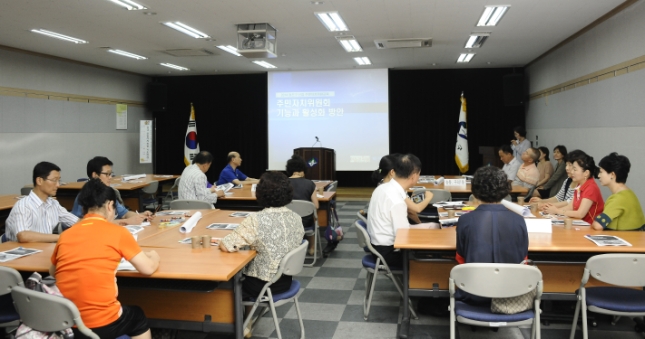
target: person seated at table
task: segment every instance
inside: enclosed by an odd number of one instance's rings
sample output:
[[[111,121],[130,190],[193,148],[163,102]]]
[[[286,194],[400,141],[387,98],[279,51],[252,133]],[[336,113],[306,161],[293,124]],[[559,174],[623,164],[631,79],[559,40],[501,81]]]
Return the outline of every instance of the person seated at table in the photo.
[[[536,163],[539,158],[539,151],[534,148],[530,148],[523,152],[521,158],[523,163],[518,170],[515,180],[511,183],[514,185],[530,188],[535,187],[539,180],[539,172]],[[534,189],[534,196],[539,196],[538,192]]]
[[[537,163],[537,167],[539,175],[539,180],[536,186],[541,186],[546,183],[550,179],[554,172],[553,166],[549,158],[549,151],[547,147],[538,147],[539,153],[539,159]]]
[[[17,241],[22,243],[31,242],[56,242],[60,236],[52,233],[59,222],[66,227],[73,225],[78,221],[77,217],[70,213],[53,198],[56,194],[61,181],[60,167],[50,162],[40,162],[34,167],[32,175],[33,188],[29,195],[17,201],[5,222],[7,241]]]
[[[538,187],[539,190],[550,191],[545,195],[550,197],[555,196],[558,192],[563,183],[568,177],[565,169],[566,165],[564,160],[567,155],[567,151],[566,147],[562,145],[557,145],[553,150],[553,157],[557,162],[556,168],[552,175],[547,182]]]
[[[505,144],[499,148],[498,152],[500,159],[504,164],[502,169],[507,176],[509,183],[516,179],[517,174],[518,170],[523,163],[517,158],[513,156],[513,151],[510,146]]]
[[[526,139],[526,129],[521,126],[516,126],[513,130],[515,139],[511,140],[511,147],[513,151],[513,156],[516,158],[521,158],[521,155],[528,149],[532,147],[531,142]]]
[[[225,195],[224,191],[218,189],[214,186],[210,188],[207,188],[207,178],[205,174],[209,169],[213,160],[211,152],[203,151],[194,156],[192,164],[185,168],[182,173],[178,189],[178,199],[187,200],[196,200],[205,201],[213,204],[217,202],[217,198]]]
[[[256,298],[266,283],[271,280],[277,272],[281,260],[288,253],[301,245],[304,234],[304,230],[301,217],[285,206],[293,200],[293,189],[289,180],[284,174],[277,172],[267,172],[262,175],[256,188],[257,203],[265,209],[251,214],[241,222],[237,228],[219,241],[219,249],[225,252],[234,252],[239,250],[243,247],[248,246],[257,252],[256,257],[243,268],[244,279],[242,283],[243,297],[248,298]],[[285,292],[291,287],[292,277],[288,275],[284,275],[271,285],[271,291],[273,295]],[[250,323],[245,332],[246,336],[252,326]],[[247,306],[246,313],[250,312],[251,306]]]
[[[248,177],[238,169],[240,168],[242,162],[242,158],[238,152],[230,152],[227,157],[228,164],[221,172],[218,180],[216,185],[222,185],[228,183],[232,183],[236,185],[241,185],[245,181],[250,181],[248,182],[256,181],[256,179]]]
[[[600,171],[598,176],[601,185],[608,187],[612,193],[605,203],[603,212],[596,217],[592,225],[595,230],[604,230],[602,229],[623,231],[636,230],[643,230],[645,227],[645,217],[640,202],[634,192],[626,186],[626,182],[631,166],[629,159],[614,152],[603,158],[599,163]]]
[[[529,241],[526,225],[523,217],[511,211],[499,202],[509,194],[511,187],[504,172],[496,167],[480,167],[474,174],[471,186],[474,197],[482,203],[472,212],[462,215],[458,220],[456,232],[456,260],[459,264],[468,263],[520,263],[527,258]],[[464,293],[458,296],[462,301],[472,303],[482,303],[487,302],[491,299],[483,298]]]
[[[594,179],[597,175],[598,171],[593,158],[582,151],[581,151],[567,157],[572,164],[571,168],[572,180],[577,183],[572,201],[562,208],[547,204],[544,209],[547,213],[562,215],[569,218],[580,219],[592,224],[597,215],[603,213],[604,203],[600,190]]]
[[[572,169],[572,164],[569,158],[576,158],[583,152],[579,150],[574,150],[566,155],[564,159],[565,165],[565,172],[567,176],[566,180],[562,184],[560,190],[553,196],[547,199],[543,199],[536,197],[530,199],[530,203],[538,202],[538,209],[545,211],[547,206],[564,207],[573,199],[573,194],[575,193],[575,189],[579,184],[572,179],[571,167]]]
[[[113,174],[112,169],[113,163],[107,157],[97,156],[88,161],[86,171],[89,179],[98,178],[104,184],[109,187],[111,187],[110,180]],[[115,204],[117,215],[114,222],[122,226],[127,225],[139,225],[147,219],[151,221],[154,216],[150,211],[145,211],[140,214],[129,210],[121,203],[116,199]],[[80,218],[84,215],[82,207],[78,201],[80,194],[75,199],[72,211],[73,214]]]
[[[101,338],[114,338],[124,335],[137,339],[151,338],[150,329],[145,315],[140,307],[121,305],[117,299],[118,289],[116,282],[116,270],[122,258],[129,261],[141,275],[151,275],[157,270],[161,257],[153,250],[144,253],[128,230],[113,223],[116,210],[116,192],[97,178],[89,180],[82,188],[78,200],[85,213],[85,217],[74,226],[61,235],[51,257],[50,274],[55,277],[57,286],[64,297],[72,301],[77,306],[84,324]],[[74,338],[87,338],[81,333],[74,329]]]
[[[379,163],[379,168],[372,173],[372,180],[378,185],[389,182],[395,176],[393,167],[394,165],[394,158],[402,156],[399,154],[392,154],[382,157]],[[417,214],[421,212],[427,207],[433,196],[432,192],[426,190],[424,193],[424,198],[420,203],[415,203],[408,197],[405,201],[408,211],[408,218],[411,224],[420,224],[421,222]]]
[[[304,176],[307,170],[307,166],[305,160],[298,155],[293,155],[291,159],[287,161],[286,168],[286,172],[289,177],[289,180],[293,189],[293,200],[300,200],[309,201],[313,203],[316,209],[318,209],[319,205],[315,183]],[[302,217],[302,224],[305,229],[313,229],[315,226],[315,221],[313,213],[310,215]],[[311,236],[307,236],[307,238],[309,245],[308,251],[310,256],[314,254],[315,238],[313,234]]]
[[[401,156],[393,157],[393,163],[394,177],[386,183],[379,185],[374,191],[370,200],[367,221],[367,229],[371,243],[376,251],[381,254],[389,266],[402,267],[402,253],[393,247],[397,229],[410,228],[407,210],[407,190],[417,183],[421,172],[421,163],[418,157],[412,154],[407,154]]]

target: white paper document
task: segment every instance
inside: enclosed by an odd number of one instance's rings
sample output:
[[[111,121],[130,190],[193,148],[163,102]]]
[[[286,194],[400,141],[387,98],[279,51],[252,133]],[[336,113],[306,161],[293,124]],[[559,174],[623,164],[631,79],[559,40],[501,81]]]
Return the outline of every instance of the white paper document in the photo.
[[[551,220],[547,219],[527,218],[525,221],[527,228],[527,233],[552,233],[552,227]]]
[[[198,211],[189,218],[179,229],[181,233],[190,233],[195,226],[197,225],[198,221],[202,218],[202,214]]]
[[[240,224],[232,223],[213,223],[206,227],[207,229],[216,230],[232,230],[236,229],[239,225]]]
[[[19,247],[13,249],[2,252],[0,252],[0,262],[5,262],[9,261],[25,256],[31,255],[39,252],[43,252],[41,250],[24,248],[23,247]]]
[[[599,246],[632,246],[630,243],[616,236],[602,235],[585,235],[585,237]]]
[[[126,174],[122,175],[122,181],[127,181],[134,180],[147,177],[146,176],[146,174]]]
[[[528,207],[519,205],[508,201],[503,199],[501,202],[506,208],[526,218],[535,218],[536,216],[532,214],[529,208]]]

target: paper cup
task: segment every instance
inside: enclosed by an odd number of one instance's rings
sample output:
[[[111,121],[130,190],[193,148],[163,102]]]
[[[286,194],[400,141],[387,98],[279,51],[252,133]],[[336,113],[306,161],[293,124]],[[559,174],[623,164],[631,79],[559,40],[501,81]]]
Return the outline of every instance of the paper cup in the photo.
[[[202,238],[201,239],[202,247],[207,248],[209,248],[211,245],[211,239],[212,237],[208,235],[204,235],[200,237]]]
[[[517,202],[519,205],[523,205],[524,203],[525,198],[523,197],[517,197]]]
[[[572,229],[572,225],[573,219],[569,218],[565,218],[564,221],[564,229],[565,229],[569,230]]]
[[[193,236],[192,238],[191,236],[191,244],[193,249],[202,247],[201,246],[201,237],[197,236]]]

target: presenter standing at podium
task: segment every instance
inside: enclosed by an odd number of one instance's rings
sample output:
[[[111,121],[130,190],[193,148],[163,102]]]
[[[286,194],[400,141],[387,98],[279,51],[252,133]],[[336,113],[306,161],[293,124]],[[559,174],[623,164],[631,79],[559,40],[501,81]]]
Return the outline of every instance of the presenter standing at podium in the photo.
[[[222,185],[228,183],[232,183],[236,185],[240,185],[244,181],[254,183],[258,180],[253,178],[248,177],[238,169],[240,168],[242,161],[242,159],[239,153],[234,151],[229,153],[227,158],[228,164],[221,172],[218,180],[216,185]]]

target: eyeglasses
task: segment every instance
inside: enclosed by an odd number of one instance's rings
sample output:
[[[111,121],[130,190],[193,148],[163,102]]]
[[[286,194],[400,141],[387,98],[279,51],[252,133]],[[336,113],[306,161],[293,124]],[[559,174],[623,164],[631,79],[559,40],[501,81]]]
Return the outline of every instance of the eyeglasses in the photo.
[[[99,174],[104,175],[108,177],[113,177],[114,175],[114,173],[112,172],[102,172]]]
[[[61,178],[53,179],[47,178],[43,178],[43,179],[60,185],[61,184],[62,184]]]

